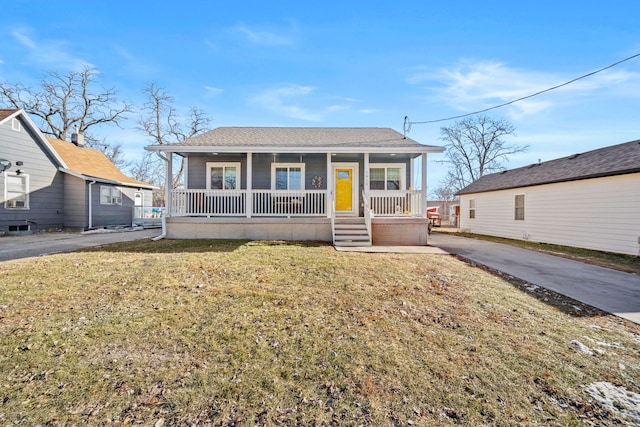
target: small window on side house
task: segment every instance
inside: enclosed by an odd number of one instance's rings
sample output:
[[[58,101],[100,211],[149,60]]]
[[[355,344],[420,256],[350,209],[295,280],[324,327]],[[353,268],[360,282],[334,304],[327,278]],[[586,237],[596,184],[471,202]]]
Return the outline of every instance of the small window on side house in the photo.
[[[525,218],[525,196],[526,195],[523,194],[519,195],[515,195],[515,206],[514,219],[517,220],[524,220]]]
[[[29,176],[22,174],[20,175],[7,175],[5,182],[5,209],[29,209]]]
[[[103,205],[122,205],[122,197],[121,190],[115,187],[108,186],[100,186],[100,203]]]
[[[476,215],[475,203],[475,199],[470,199],[469,202],[469,218],[471,219],[475,219]]]
[[[16,131],[20,131],[21,129],[21,125],[19,120],[15,118],[13,118],[11,122],[12,126],[12,130]]]

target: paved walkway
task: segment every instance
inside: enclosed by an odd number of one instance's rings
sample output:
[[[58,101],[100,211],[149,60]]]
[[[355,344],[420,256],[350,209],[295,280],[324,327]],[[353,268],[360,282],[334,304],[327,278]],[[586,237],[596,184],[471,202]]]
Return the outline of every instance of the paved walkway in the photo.
[[[21,236],[6,236],[0,237],[0,261],[25,258],[61,252],[67,252],[89,247],[107,244],[155,237],[161,234],[161,229],[142,229],[126,230],[125,229],[109,232],[83,233],[53,232],[49,233],[39,233]]]
[[[515,277],[525,281],[559,293],[636,323],[640,324],[640,275],[613,270],[534,251],[503,244],[456,236],[447,233],[435,232],[429,236],[429,245]]]

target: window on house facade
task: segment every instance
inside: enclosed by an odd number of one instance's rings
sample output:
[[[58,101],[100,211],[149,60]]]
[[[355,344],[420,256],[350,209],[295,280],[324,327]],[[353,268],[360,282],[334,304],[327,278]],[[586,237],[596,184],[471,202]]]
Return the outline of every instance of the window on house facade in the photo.
[[[101,185],[100,188],[100,203],[103,205],[122,205],[122,195],[121,190],[116,187]]]
[[[369,177],[370,183],[370,189],[375,190],[400,190],[405,189],[405,164],[376,164],[372,166],[371,164]]]
[[[305,167],[303,163],[272,163],[272,177],[271,188],[274,190],[304,190],[305,171]]]
[[[524,220],[525,218],[525,196],[526,195],[523,194],[519,195],[515,195],[515,204],[514,219],[517,220]]]
[[[7,174],[5,181],[5,208],[10,209],[29,209],[29,176],[24,174],[18,175],[13,175]]]
[[[475,219],[476,216],[475,199],[470,199],[469,202],[469,218],[471,219]]]
[[[238,162],[231,163],[207,162],[207,189],[218,190],[235,190],[240,189],[240,176],[241,164]]]
[[[12,126],[12,130],[16,131],[20,131],[21,129],[21,124],[19,120],[15,118],[13,118],[11,122]]]

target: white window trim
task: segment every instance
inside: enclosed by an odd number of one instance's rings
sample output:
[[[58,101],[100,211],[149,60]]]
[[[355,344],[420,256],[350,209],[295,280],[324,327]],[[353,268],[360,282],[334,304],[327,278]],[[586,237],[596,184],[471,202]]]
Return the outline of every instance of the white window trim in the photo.
[[[468,213],[469,219],[475,219],[476,217],[476,212],[475,199],[469,199],[469,209]],[[473,216],[472,214],[473,212]]]
[[[306,174],[305,173],[305,163],[271,163],[271,190],[276,190],[276,168],[286,168],[288,169],[293,168],[301,168],[301,191],[305,189]],[[289,188],[289,182],[287,182],[287,188]],[[289,179],[289,174],[286,178]],[[292,190],[295,191],[300,191],[298,190]]]
[[[369,176],[371,182],[371,169],[376,168],[385,168],[385,187],[387,182],[387,168],[400,168],[400,190],[406,190],[406,163],[369,163]],[[389,191],[385,188],[385,191]]]
[[[30,210],[30,179],[28,174],[21,174],[19,175],[15,173],[7,173],[6,177],[7,176],[23,178],[25,181],[25,207],[13,207],[9,206],[8,187],[8,179],[5,179],[4,198],[5,202],[4,205],[5,209],[14,210]]]
[[[206,162],[206,189],[211,191],[211,168],[217,167],[221,167],[225,170],[228,167],[235,167],[237,172],[236,183],[237,188],[231,189],[223,188],[223,190],[241,190],[241,162]],[[224,186],[224,179],[223,184]],[[224,176],[224,170],[223,174]]]
[[[110,205],[113,206],[117,206],[122,205],[122,190],[118,187],[106,185],[100,185],[100,204],[106,206]],[[103,202],[103,189],[109,189],[110,197],[110,203]],[[119,193],[119,197],[114,197],[114,189]],[[115,204],[114,202],[115,199]]]
[[[20,121],[16,118],[13,118],[11,122],[13,132],[14,131],[21,131],[21,125]]]

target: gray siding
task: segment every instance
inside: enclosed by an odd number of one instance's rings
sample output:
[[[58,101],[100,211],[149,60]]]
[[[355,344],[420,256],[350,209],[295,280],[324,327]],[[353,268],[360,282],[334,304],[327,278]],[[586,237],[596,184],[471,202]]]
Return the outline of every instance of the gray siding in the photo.
[[[13,164],[9,171],[0,174],[0,231],[6,231],[10,225],[30,224],[32,231],[62,229],[64,221],[63,204],[64,178],[54,162],[39,144],[37,137],[27,128],[22,120],[18,118],[21,122],[21,131],[13,131],[10,120],[0,126],[0,158],[11,160]],[[5,209],[5,203],[6,173],[13,173],[20,168],[29,178],[29,209]],[[16,166],[17,161],[23,162],[23,166]]]
[[[92,201],[93,205],[92,214],[92,227],[98,227],[120,225],[131,226],[133,217],[134,195],[137,189],[100,183],[93,184],[92,195]],[[100,197],[100,188],[104,186],[116,187],[121,190],[122,196],[122,203],[119,205],[107,205],[101,204]]]
[[[88,208],[87,199],[88,185],[83,179],[70,175],[65,175],[64,190],[64,218],[65,228],[73,230],[84,230],[88,225]]]

